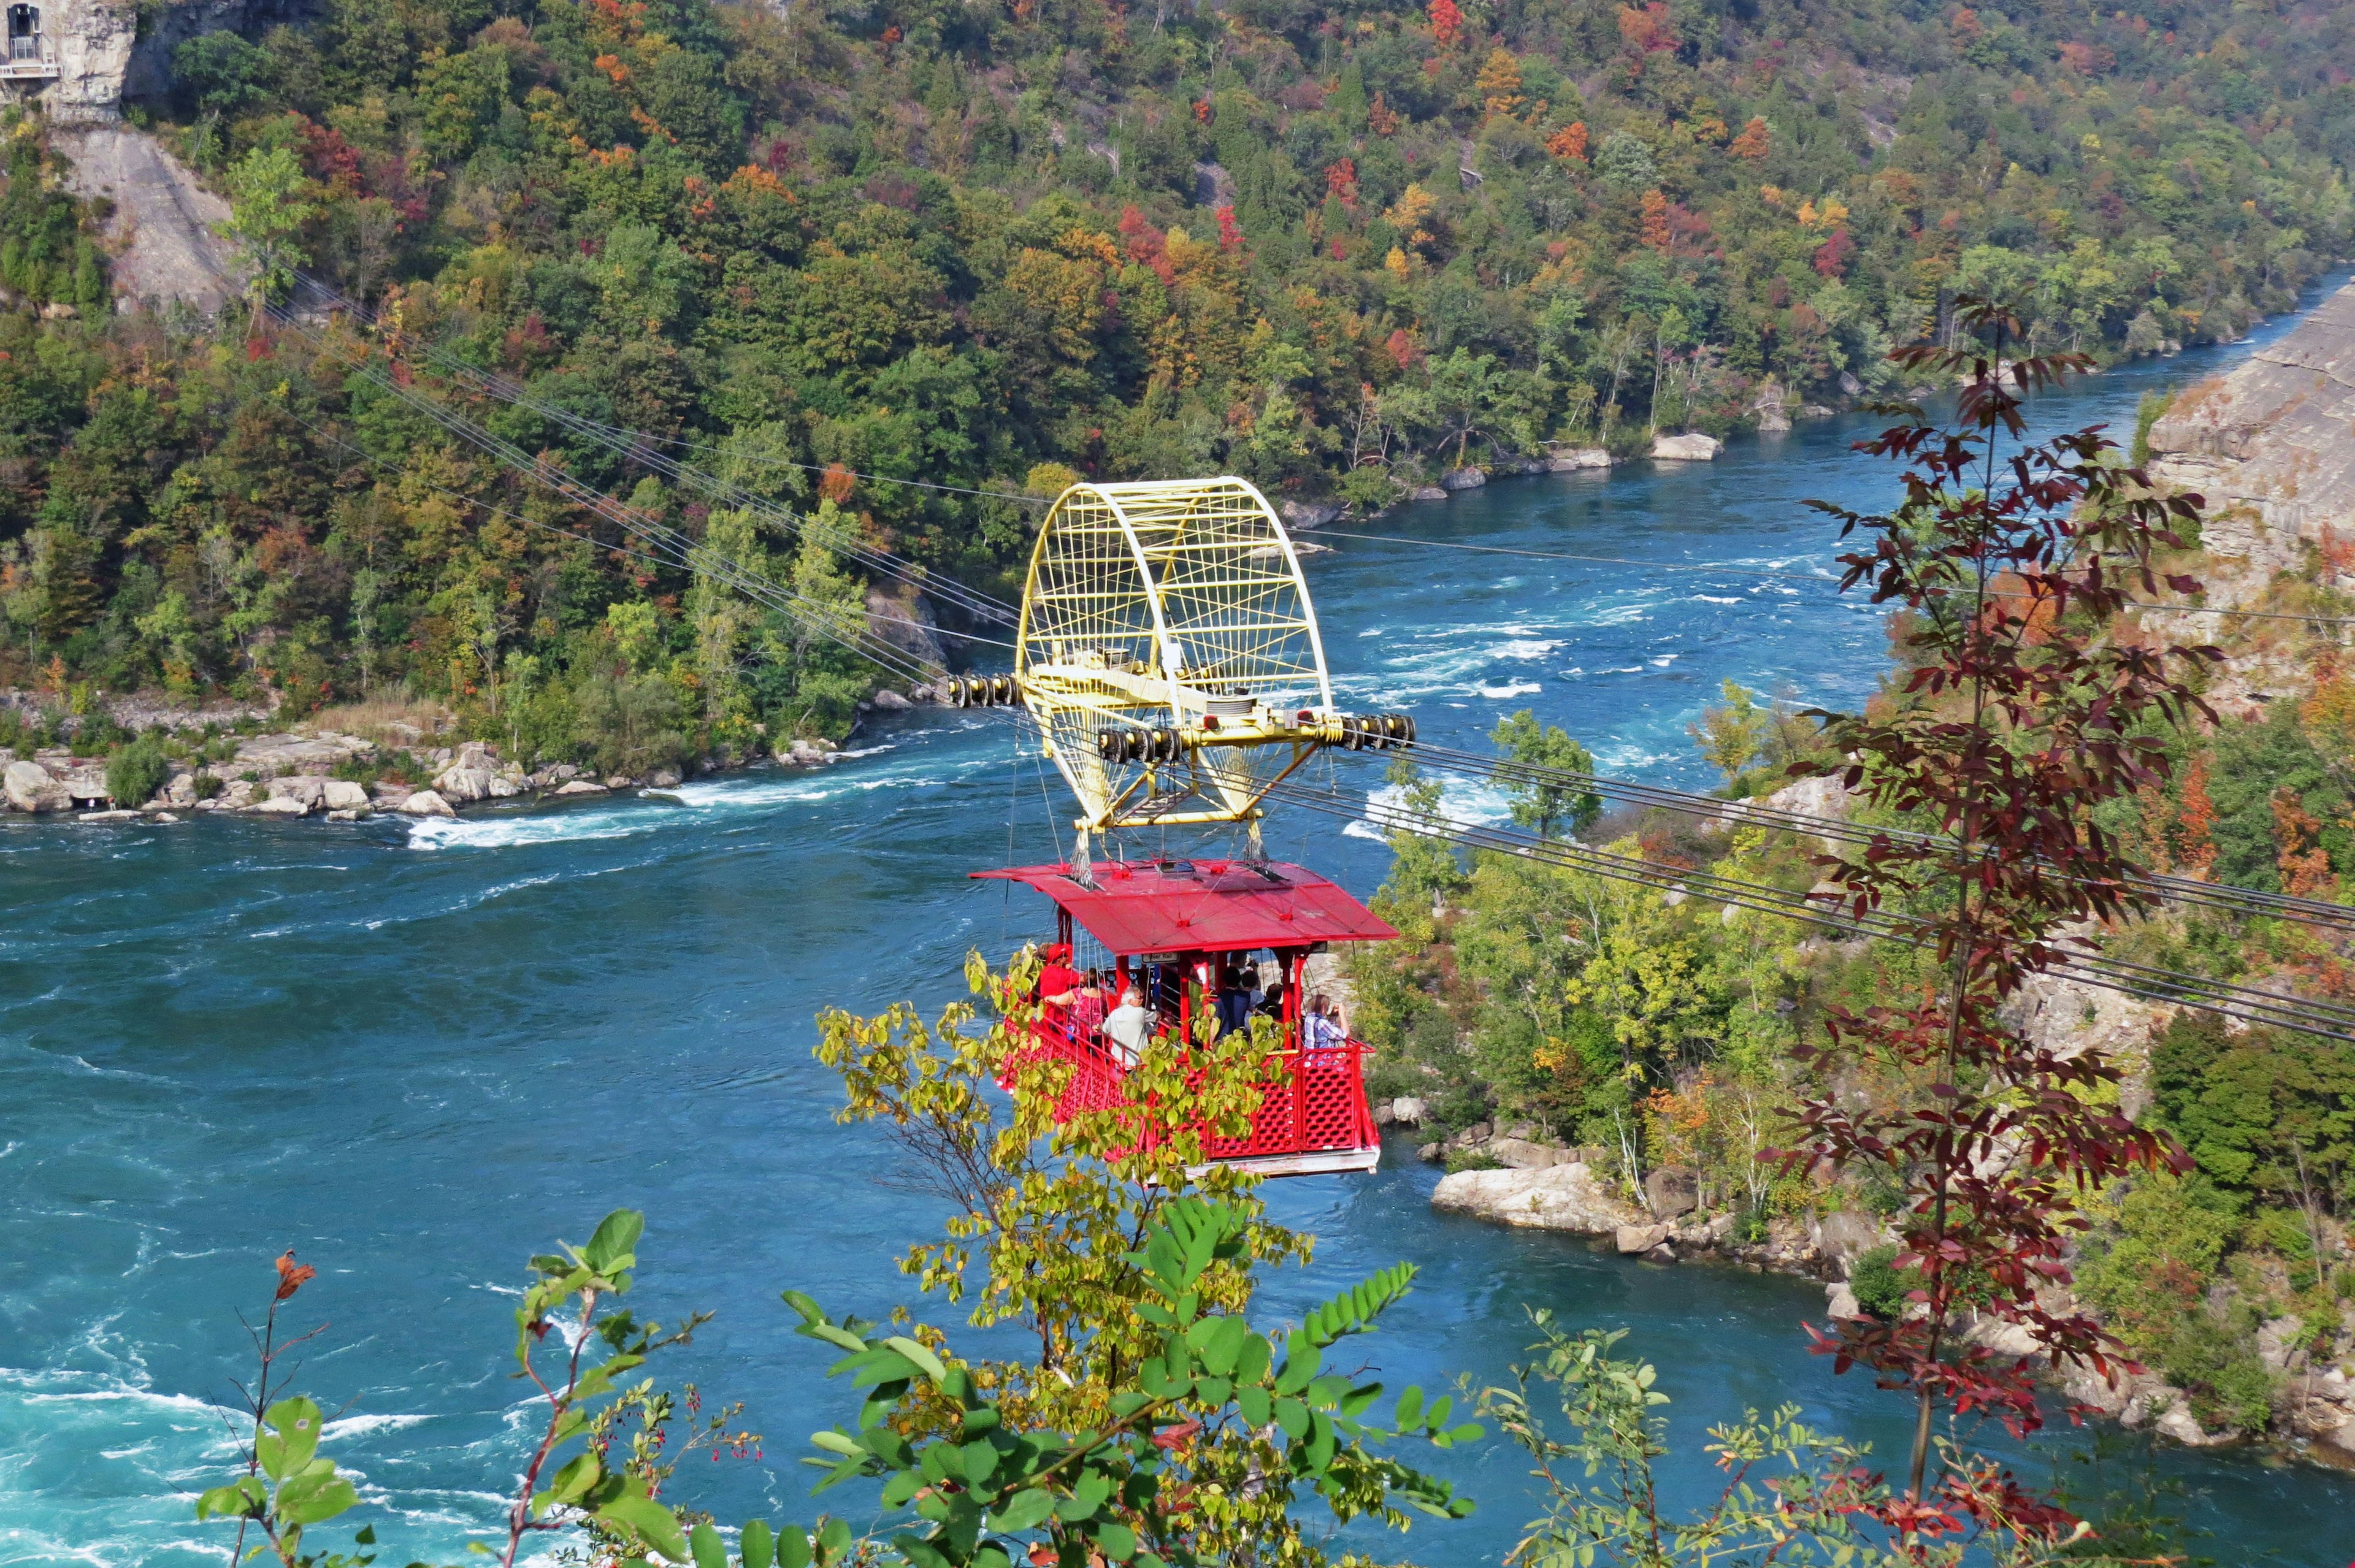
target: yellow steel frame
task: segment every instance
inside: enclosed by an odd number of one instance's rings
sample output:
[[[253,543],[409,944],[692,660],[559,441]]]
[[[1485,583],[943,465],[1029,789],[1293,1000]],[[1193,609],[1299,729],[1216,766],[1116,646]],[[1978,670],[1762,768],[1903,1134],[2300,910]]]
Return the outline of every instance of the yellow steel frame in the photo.
[[[1256,824],[1266,791],[1323,746],[1342,738],[1316,620],[1293,543],[1265,496],[1245,479],[1225,478],[1073,485],[1054,502],[1035,545],[1021,612],[1015,674],[1023,699],[1040,725],[1048,750],[1082,805],[1074,825],[1085,836],[1124,827],[1239,822]],[[1172,736],[1182,755],[1157,763],[1105,762],[1103,736],[1158,732]]]

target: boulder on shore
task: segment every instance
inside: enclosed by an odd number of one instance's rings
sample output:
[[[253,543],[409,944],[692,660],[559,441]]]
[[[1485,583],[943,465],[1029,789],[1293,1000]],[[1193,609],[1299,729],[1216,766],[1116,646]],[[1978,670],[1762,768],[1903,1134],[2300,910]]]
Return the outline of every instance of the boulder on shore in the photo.
[[[1711,461],[1722,450],[1722,442],[1702,432],[1686,432],[1678,434],[1658,434],[1655,436],[1650,455],[1657,460],[1685,461]]]
[[[1514,1136],[1499,1136],[1490,1140],[1484,1152],[1508,1168],[1541,1169],[1572,1163],[1573,1157],[1571,1148]]]
[[[491,797],[494,775],[488,769],[457,764],[443,771],[433,782],[433,789],[446,803],[462,804],[476,802]]]
[[[1646,1176],[1643,1183],[1647,1206],[1655,1217],[1665,1220],[1691,1211],[1699,1206],[1699,1174],[1687,1167],[1667,1166],[1654,1169]]]
[[[1443,473],[1439,482],[1443,489],[1452,492],[1485,486],[1488,477],[1486,472],[1474,465]]]
[[[272,809],[282,810],[276,803],[289,801],[299,803],[304,812],[319,808],[323,805],[327,780],[314,776],[297,775],[268,779],[264,785],[266,800],[253,807],[258,810],[264,805],[272,805]]]
[[[450,803],[435,790],[421,790],[411,794],[394,809],[400,814],[415,816],[434,816],[453,817],[455,813]]]
[[[309,803],[298,796],[284,795],[273,795],[265,798],[252,801],[244,808],[249,814],[295,816],[307,816],[313,808]]]
[[[1435,1209],[1465,1213],[1518,1227],[1560,1231],[1590,1235],[1614,1234],[1620,1225],[1641,1222],[1642,1217],[1602,1186],[1583,1163],[1573,1163],[1537,1168],[1462,1171],[1443,1178],[1431,1201]]]
[[[1813,1240],[1817,1248],[1847,1276],[1860,1255],[1883,1243],[1882,1227],[1869,1216],[1850,1211],[1838,1211],[1823,1217],[1816,1225]]]
[[[28,761],[15,761],[0,771],[0,791],[4,791],[7,806],[25,813],[48,813],[69,809],[70,800],[63,785],[40,763]]]
[[[1666,1223],[1634,1223],[1618,1225],[1614,1232],[1617,1251],[1624,1255],[1646,1254],[1667,1243],[1671,1233],[1671,1227]]]
[[[1606,470],[1613,466],[1614,461],[1609,452],[1603,447],[1589,447],[1557,453],[1545,462],[1548,471],[1556,473],[1586,470]]]
[[[553,792],[554,796],[561,798],[608,793],[607,786],[588,779],[577,778],[566,782]]]
[[[1443,501],[1449,498],[1449,493],[1446,489],[1434,485],[1413,486],[1408,490],[1406,498],[1414,501]]]

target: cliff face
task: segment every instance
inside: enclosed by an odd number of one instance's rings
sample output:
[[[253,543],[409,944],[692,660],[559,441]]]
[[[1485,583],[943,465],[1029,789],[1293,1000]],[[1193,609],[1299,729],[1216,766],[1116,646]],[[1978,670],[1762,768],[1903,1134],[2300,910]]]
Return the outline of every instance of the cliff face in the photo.
[[[2264,574],[2296,562],[2299,541],[2320,542],[2328,530],[2355,538],[2355,283],[2330,296],[2280,342],[2260,350],[2235,370],[2185,391],[2150,431],[2153,478],[2206,497],[2210,514],[2202,542],[2212,556],[2243,559]]]
[[[163,5],[142,7],[135,0],[44,0],[38,6],[39,55],[51,69],[12,76],[7,89],[17,96],[38,98],[54,122],[64,124],[109,123],[117,120],[123,97],[156,97],[172,88],[171,55],[179,45],[206,31],[238,30],[250,35],[274,22],[296,19],[304,14],[308,0],[164,0]]]

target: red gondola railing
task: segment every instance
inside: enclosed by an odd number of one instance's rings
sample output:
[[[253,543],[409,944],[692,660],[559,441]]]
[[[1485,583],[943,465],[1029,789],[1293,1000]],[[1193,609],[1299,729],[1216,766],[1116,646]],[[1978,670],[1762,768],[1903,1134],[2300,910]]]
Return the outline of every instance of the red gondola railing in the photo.
[[[1367,1106],[1362,1073],[1363,1043],[1349,1039],[1337,1047],[1282,1050],[1269,1056],[1249,1131],[1240,1137],[1206,1134],[1205,1153],[1208,1159],[1278,1165],[1305,1159],[1313,1169],[1322,1156],[1349,1156],[1331,1168],[1369,1168],[1380,1139]],[[1060,1125],[1083,1113],[1118,1109],[1130,1104],[1124,1090],[1125,1071],[1099,1035],[1082,1035],[1059,1022],[1042,1019],[1033,1025],[1033,1045],[1010,1061],[1000,1083],[1011,1091],[1018,1068],[1038,1061],[1063,1061],[1074,1069],[1053,1110],[1053,1119]]]

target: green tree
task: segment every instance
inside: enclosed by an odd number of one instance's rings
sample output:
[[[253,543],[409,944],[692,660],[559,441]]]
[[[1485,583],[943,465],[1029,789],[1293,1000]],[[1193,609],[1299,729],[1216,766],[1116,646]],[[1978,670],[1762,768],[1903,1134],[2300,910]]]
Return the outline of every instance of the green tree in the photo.
[[[257,147],[230,167],[227,176],[231,212],[218,230],[236,246],[249,275],[246,289],[252,304],[252,322],[257,325],[269,305],[286,297],[293,286],[294,272],[309,260],[294,240],[318,210],[312,186],[292,147]]]
[[[1591,775],[1594,768],[1591,753],[1559,727],[1542,725],[1528,709],[1501,720],[1490,739],[1519,771],[1513,773],[1512,820],[1550,838],[1560,833],[1575,837],[1600,817],[1603,803],[1600,795],[1576,780],[1554,776],[1561,774]]]
[[[1756,704],[1753,694],[1728,677],[1722,683],[1723,705],[1705,709],[1701,720],[1687,728],[1705,760],[1724,773],[1729,790],[1736,787],[1742,773],[1764,753],[1774,729],[1774,715]]]

